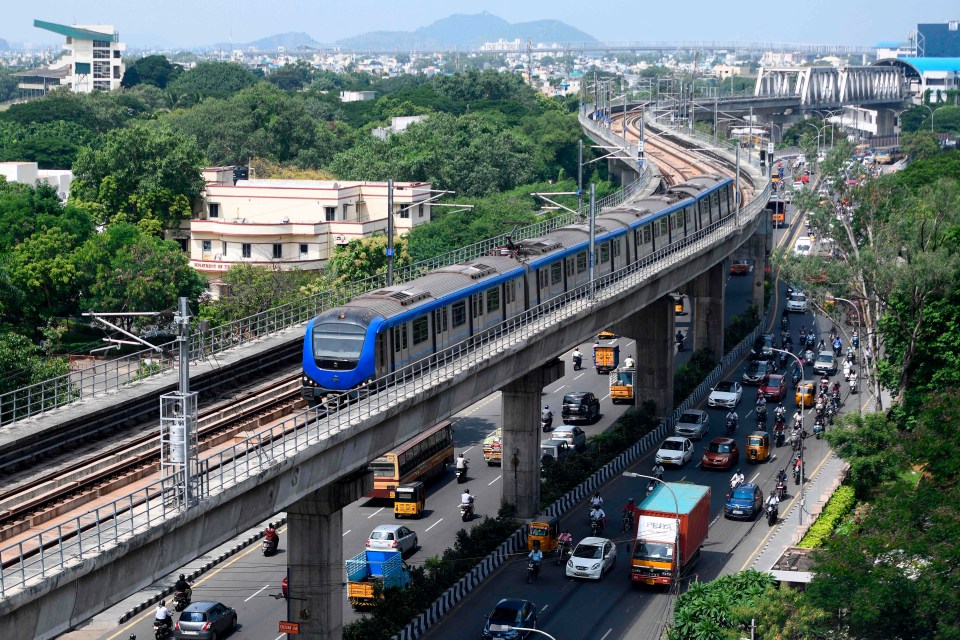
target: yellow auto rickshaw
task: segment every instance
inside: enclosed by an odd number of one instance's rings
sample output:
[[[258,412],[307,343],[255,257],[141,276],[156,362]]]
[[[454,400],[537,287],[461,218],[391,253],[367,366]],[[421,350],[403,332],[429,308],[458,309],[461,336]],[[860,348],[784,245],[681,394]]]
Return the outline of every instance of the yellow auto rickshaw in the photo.
[[[613,331],[607,330],[602,330],[597,335],[597,340],[612,340],[618,337]]]
[[[425,507],[425,494],[424,483],[420,481],[416,481],[408,484],[398,485],[395,490],[394,509],[395,518],[406,517],[410,517],[421,518]]]
[[[768,433],[764,431],[755,431],[746,437],[746,456],[749,463],[759,463],[768,461],[770,457],[770,438]]]
[[[816,396],[815,389],[815,383],[811,381],[802,381],[796,386],[795,401],[798,407],[805,408],[809,408],[814,405]]]
[[[559,518],[554,516],[546,516],[540,515],[531,521],[528,530],[528,550],[533,550],[534,546],[534,542],[540,542],[540,551],[545,554],[556,550],[559,533]]]

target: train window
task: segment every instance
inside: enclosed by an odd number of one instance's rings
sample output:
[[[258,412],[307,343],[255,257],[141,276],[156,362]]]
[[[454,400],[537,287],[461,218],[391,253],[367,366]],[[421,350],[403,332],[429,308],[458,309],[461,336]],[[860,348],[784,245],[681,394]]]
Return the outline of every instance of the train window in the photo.
[[[575,262],[573,258],[569,258],[565,260],[565,267],[566,277],[570,278],[575,276]]]
[[[675,213],[672,217],[673,224],[672,229],[675,230],[683,230],[684,226],[684,211],[682,210]]]
[[[599,258],[598,263],[602,264],[610,260],[610,241],[599,244]]]
[[[653,235],[652,230],[652,226],[649,224],[643,227],[643,244],[651,244]]]
[[[622,252],[622,238],[618,238],[613,241],[613,254],[614,258],[619,257]]]
[[[499,287],[494,287],[486,290],[487,306],[487,313],[491,313],[500,309],[500,294]]]
[[[543,268],[538,271],[538,283],[540,289],[544,289],[548,287],[548,280],[549,276],[548,272],[546,268]]]
[[[407,349],[408,345],[408,341],[406,327],[405,325],[393,328],[393,336],[395,351],[396,352]]]
[[[505,284],[505,303],[509,305],[515,302],[516,298],[516,287],[517,281],[510,281]]]
[[[429,325],[427,316],[422,316],[422,317],[415,319],[412,323],[413,344],[416,345],[423,343],[429,339]]]
[[[472,314],[474,318],[478,318],[484,314],[483,303],[483,295],[484,294],[480,293],[470,295]]]
[[[554,263],[550,267],[550,278],[551,284],[559,284],[562,280],[562,265],[559,261]]]
[[[451,323],[454,328],[461,326],[466,322],[466,305],[464,300],[451,305]]]
[[[588,252],[584,251],[576,254],[577,273],[584,273],[587,269],[587,253]]]
[[[445,306],[444,308],[437,309],[434,313],[435,334],[440,334],[447,331],[447,310]]]

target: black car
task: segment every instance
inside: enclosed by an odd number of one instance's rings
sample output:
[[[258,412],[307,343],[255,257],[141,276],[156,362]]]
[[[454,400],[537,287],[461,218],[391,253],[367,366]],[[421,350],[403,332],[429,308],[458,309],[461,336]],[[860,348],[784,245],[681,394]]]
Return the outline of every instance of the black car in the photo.
[[[774,335],[769,333],[760,335],[756,339],[751,354],[751,360],[765,360],[773,358],[775,354],[772,350],[774,345]]]
[[[592,422],[599,419],[600,415],[600,403],[597,397],[591,392],[575,392],[564,395],[561,414],[563,423],[568,423],[576,421],[588,422]]]
[[[749,365],[742,377],[742,384],[759,385],[762,383],[766,376],[776,372],[776,368],[775,361],[769,360],[753,360]]]
[[[537,607],[529,601],[520,599],[501,599],[487,617],[482,633],[483,640],[504,639],[525,639],[532,634],[528,631],[521,632],[513,631],[513,627],[537,628]]]

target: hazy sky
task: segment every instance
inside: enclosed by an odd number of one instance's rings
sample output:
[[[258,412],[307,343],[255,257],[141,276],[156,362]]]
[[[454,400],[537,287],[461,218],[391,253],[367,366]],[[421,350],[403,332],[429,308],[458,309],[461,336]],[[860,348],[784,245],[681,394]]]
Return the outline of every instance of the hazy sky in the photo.
[[[74,0],[44,0],[35,5],[21,0],[1,0],[0,5],[0,38],[27,43],[59,43],[63,38],[32,27],[33,19],[69,24],[113,24],[122,38],[180,46],[249,41],[288,31],[304,31],[323,44],[373,30],[412,30],[455,13],[489,12],[513,23],[542,19],[559,19],[605,41],[703,39],[825,43],[874,44],[878,41],[903,39],[919,22],[941,22],[960,19],[959,0],[808,0],[804,1],[740,0],[721,2],[714,0],[688,0],[679,2],[610,0],[604,3],[566,0],[483,0],[472,2],[441,0],[100,0],[91,3]]]

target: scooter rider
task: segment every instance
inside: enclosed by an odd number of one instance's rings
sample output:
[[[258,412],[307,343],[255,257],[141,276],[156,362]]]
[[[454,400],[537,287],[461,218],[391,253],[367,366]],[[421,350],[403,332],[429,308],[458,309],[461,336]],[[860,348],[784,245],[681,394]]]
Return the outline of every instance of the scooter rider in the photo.
[[[580,367],[582,363],[583,354],[579,351],[579,346],[577,346],[572,354],[572,359],[575,369]]]
[[[472,506],[475,500],[475,496],[470,494],[469,489],[465,489],[463,494],[461,494],[461,505]]]
[[[731,489],[734,489],[745,481],[745,477],[739,469],[731,477],[730,483]]]
[[[463,452],[461,452],[458,457],[456,461],[456,470],[466,470],[468,466],[468,459],[465,458]]]
[[[534,564],[534,574],[535,576],[539,574],[540,565],[543,558],[543,554],[540,548],[540,541],[534,541],[533,545],[533,549],[528,555],[528,560]]]
[[[778,404],[775,410],[775,414],[776,418],[785,419],[786,409],[782,402]]]
[[[727,424],[732,423],[733,428],[736,429],[738,425],[738,415],[735,411],[731,409],[726,416],[726,420]]]
[[[598,509],[602,508],[603,504],[603,500],[599,492],[595,492],[594,496],[591,498],[590,503],[592,509]]]
[[[188,601],[191,599],[192,589],[186,579],[184,574],[180,574],[179,577],[174,586],[174,591],[183,593]]]
[[[590,512],[590,516],[591,522],[596,521],[598,525],[599,531],[602,532],[605,526],[605,513],[603,509],[599,507],[593,507]]]
[[[279,535],[275,527],[274,523],[270,522],[265,530],[264,541],[270,544],[272,553],[277,550],[279,543]]]
[[[662,480],[665,470],[663,466],[659,463],[656,463],[652,470],[652,476],[658,479]]]
[[[623,363],[623,368],[635,368],[635,361],[631,355],[627,355]]]
[[[778,498],[776,491],[771,493],[766,502],[768,507],[772,507],[775,517],[778,515],[779,496]]]
[[[548,405],[544,405],[544,407],[541,413],[541,421],[546,424],[548,430],[552,428],[553,414]]]
[[[156,609],[155,614],[155,624],[160,623],[168,628],[172,627],[172,617],[169,610],[165,605],[165,600],[161,600]]]

